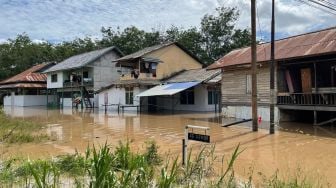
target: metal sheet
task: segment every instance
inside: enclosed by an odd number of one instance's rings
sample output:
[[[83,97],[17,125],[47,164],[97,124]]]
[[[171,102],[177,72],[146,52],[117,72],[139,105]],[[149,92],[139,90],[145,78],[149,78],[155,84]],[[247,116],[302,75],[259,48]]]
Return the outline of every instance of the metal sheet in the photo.
[[[175,94],[192,87],[197,85],[201,83],[199,82],[183,82],[181,83],[171,83],[169,84],[156,86],[141,93],[135,96],[138,96],[136,97],[154,96],[159,96],[166,95],[170,96]]]
[[[290,37],[278,40],[275,43],[275,60],[284,60],[288,59],[319,55],[323,54],[334,53],[336,52],[336,27],[318,31],[295,36]],[[246,48],[238,49],[232,51],[208,67],[208,69],[212,69],[223,68],[230,66],[246,64],[250,64],[251,60],[251,51],[250,46]],[[270,43],[265,43],[257,46],[257,62],[266,62],[270,60]]]

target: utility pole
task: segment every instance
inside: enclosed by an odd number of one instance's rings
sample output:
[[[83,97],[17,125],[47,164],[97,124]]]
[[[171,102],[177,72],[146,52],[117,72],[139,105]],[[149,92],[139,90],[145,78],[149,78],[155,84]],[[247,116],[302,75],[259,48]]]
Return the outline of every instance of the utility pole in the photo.
[[[256,70],[257,68],[256,63],[257,59],[256,46],[256,0],[251,0],[251,27],[252,31],[251,42],[251,61],[252,67],[251,65],[252,83],[252,130],[254,131],[258,131],[258,123],[257,104],[257,79]]]
[[[276,0],[272,0],[272,12],[271,31],[271,54],[270,61],[271,59],[270,66],[270,130],[270,134],[274,134],[274,125],[275,127],[274,117],[275,97],[275,82],[275,43],[274,39],[275,31],[275,15],[274,17],[275,8],[274,1]]]

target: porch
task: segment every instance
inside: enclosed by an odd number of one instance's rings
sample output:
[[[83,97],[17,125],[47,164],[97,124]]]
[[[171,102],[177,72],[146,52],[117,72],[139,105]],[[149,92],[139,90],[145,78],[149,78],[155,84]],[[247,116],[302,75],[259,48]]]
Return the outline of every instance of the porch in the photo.
[[[313,111],[314,123],[316,126],[320,120],[320,122],[327,121],[334,118],[334,111],[336,111],[336,61],[334,56],[324,56],[313,59],[312,58],[299,61],[287,61],[279,63],[278,74],[278,82],[277,105],[280,110]],[[305,116],[304,112],[301,116]]]

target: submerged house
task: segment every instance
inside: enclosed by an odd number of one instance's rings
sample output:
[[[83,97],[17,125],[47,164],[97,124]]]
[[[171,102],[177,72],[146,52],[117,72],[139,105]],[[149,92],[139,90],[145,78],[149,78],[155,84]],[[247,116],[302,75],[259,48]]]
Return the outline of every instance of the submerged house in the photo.
[[[94,93],[99,89],[115,80],[119,79],[119,74],[116,68],[116,62],[114,61],[122,56],[122,52],[116,47],[110,47],[93,51],[73,56],[65,60],[46,70],[47,78],[47,88],[55,97],[56,105],[63,107],[67,106],[68,107],[80,106],[83,108],[91,108],[98,104],[98,99]]]
[[[42,64],[39,64],[32,67],[19,74],[7,79],[0,82],[0,91],[5,94],[3,101],[3,106],[19,106],[23,107],[28,106],[40,106],[47,105],[47,75],[42,72],[50,67],[54,65],[54,63],[46,63]]]
[[[207,71],[206,69],[193,69],[183,71],[175,75],[168,79],[162,81],[162,84],[154,87],[135,96],[141,99],[148,97],[153,100],[148,100],[147,107],[151,111],[161,110],[184,111],[200,111],[204,112],[215,111],[219,111],[220,107],[219,105],[220,93],[221,70],[211,70]]]
[[[132,54],[123,57],[116,60],[117,66],[119,67],[120,79],[111,83],[110,85],[104,88],[99,91],[99,107],[104,108],[107,104],[111,110],[120,107],[126,110],[135,110],[140,108],[140,106],[147,106],[148,103],[153,104],[157,103],[155,97],[135,97],[139,94],[155,86],[160,85],[162,80],[169,78],[184,70],[198,69],[202,68],[203,64],[199,59],[177,42],[170,42],[146,48]]]
[[[335,121],[336,101],[336,27],[318,31],[290,37],[278,40],[275,43],[276,75],[276,99],[275,97],[276,104],[275,117],[279,121],[295,120],[313,122],[317,125],[328,122]],[[222,102],[224,114],[230,117],[243,118],[251,118],[251,77],[250,73],[251,65],[251,52],[250,47],[234,50],[223,57],[213,64],[209,66],[209,69],[222,69]],[[257,55],[258,71],[257,75],[258,103],[258,113],[264,120],[269,121],[270,87],[270,73],[269,69],[270,57],[270,43],[265,43],[257,46]]]

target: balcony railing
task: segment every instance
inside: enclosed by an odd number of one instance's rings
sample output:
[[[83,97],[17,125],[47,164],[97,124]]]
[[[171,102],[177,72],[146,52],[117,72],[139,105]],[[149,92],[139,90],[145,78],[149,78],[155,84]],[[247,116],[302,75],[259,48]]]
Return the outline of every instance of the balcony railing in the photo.
[[[153,76],[153,73],[140,73],[136,79],[134,75],[135,74],[128,73],[130,74],[125,74],[119,78],[121,79],[119,80],[125,80],[140,79],[154,79],[157,77]]]
[[[73,87],[88,86],[93,86],[93,80],[91,79],[85,80],[84,78],[83,83],[83,84],[82,86],[82,82],[64,82],[63,87]]]
[[[298,105],[317,106],[336,106],[336,93],[281,93],[283,94],[278,94],[277,99],[277,104],[280,105]]]

